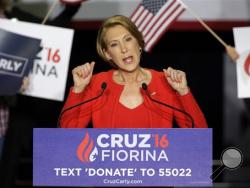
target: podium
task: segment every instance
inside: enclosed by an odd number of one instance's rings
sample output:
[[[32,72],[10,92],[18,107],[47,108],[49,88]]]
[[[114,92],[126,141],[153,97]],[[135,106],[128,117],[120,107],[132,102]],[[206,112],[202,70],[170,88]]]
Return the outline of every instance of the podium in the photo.
[[[124,129],[60,129],[56,128],[40,129],[34,129],[33,150],[33,186],[98,186],[107,187],[116,186],[123,187],[134,186],[138,187],[151,186],[189,186],[193,187],[204,186],[212,186],[212,181],[210,177],[212,173],[212,129],[206,129]]]

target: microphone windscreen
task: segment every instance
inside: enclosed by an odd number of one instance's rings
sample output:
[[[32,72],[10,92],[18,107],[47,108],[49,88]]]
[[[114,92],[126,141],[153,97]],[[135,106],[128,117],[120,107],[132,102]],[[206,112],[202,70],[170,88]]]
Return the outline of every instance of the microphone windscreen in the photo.
[[[142,83],[142,87],[144,91],[145,90],[146,92],[147,88],[147,84],[146,83]]]
[[[107,85],[106,81],[105,83],[104,81],[101,86],[101,87],[103,90],[106,89]]]

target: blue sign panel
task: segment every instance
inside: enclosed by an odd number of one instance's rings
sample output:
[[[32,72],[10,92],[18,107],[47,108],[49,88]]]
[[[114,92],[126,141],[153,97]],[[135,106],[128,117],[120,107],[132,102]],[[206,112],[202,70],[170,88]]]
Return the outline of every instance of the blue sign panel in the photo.
[[[193,186],[211,186],[212,184],[210,177],[212,173],[212,129],[34,129],[33,168],[33,186],[40,186],[120,186]]]
[[[20,57],[7,54],[3,53],[0,52],[0,70],[1,74],[13,75],[14,76],[22,77],[24,76],[24,72],[28,62],[28,60],[29,59]]]
[[[20,90],[23,80],[24,76],[28,76],[33,67],[33,62],[41,47],[40,48],[41,39],[38,39],[22,35],[2,29],[0,27],[0,87],[0,96],[7,95],[15,95]]]

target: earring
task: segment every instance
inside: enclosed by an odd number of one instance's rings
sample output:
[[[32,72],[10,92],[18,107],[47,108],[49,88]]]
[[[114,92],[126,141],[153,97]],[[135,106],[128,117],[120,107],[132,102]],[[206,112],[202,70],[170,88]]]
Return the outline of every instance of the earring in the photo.
[[[142,53],[142,48],[139,48],[140,53]]]

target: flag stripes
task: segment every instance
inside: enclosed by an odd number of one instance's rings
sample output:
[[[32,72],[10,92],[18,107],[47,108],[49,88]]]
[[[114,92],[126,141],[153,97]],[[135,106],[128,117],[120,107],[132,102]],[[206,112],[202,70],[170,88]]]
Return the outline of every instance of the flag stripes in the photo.
[[[152,48],[158,41],[165,32],[170,25],[172,23],[184,12],[186,8],[184,4],[179,0],[143,0],[138,6],[131,16],[131,19],[142,33],[145,41],[145,51],[150,51]]]

